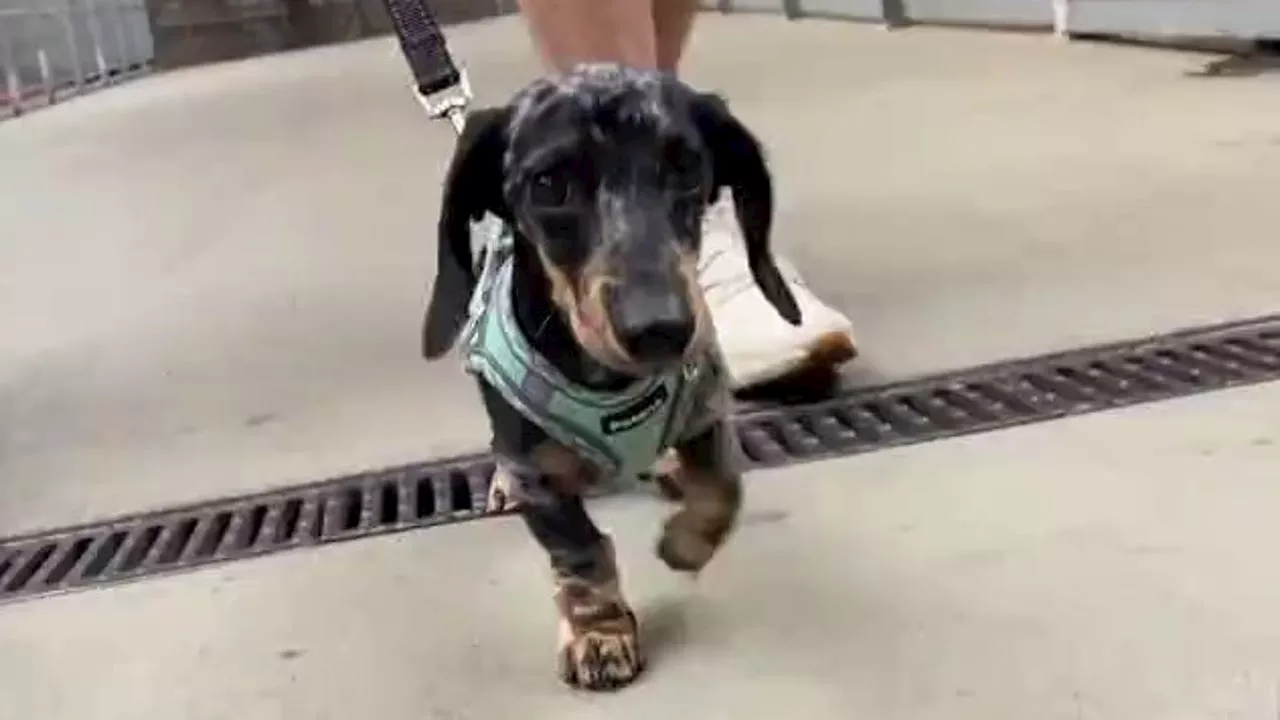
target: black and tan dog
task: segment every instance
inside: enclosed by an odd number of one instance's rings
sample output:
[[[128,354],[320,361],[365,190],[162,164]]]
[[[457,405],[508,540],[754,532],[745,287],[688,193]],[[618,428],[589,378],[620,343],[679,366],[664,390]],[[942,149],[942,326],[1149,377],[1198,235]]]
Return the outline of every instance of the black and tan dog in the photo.
[[[609,65],[587,65],[525,87],[509,105],[472,112],[447,174],[440,220],[437,276],[424,323],[424,353],[438,358],[457,342],[468,320],[468,303],[479,279],[473,265],[470,224],[491,212],[514,230],[507,282],[489,304],[506,303],[514,330],[538,358],[539,374],[598,394],[620,393],[662,373],[683,372],[682,402],[666,393],[652,395],[630,413],[638,417],[665,403],[673,407],[663,442],[649,450],[649,465],[668,447],[679,460],[671,477],[683,504],[665,523],[655,551],[674,571],[697,572],[705,566],[733,529],[742,497],[722,362],[695,274],[703,214],[724,188],[732,192],[755,280],[781,315],[795,325],[801,317],[768,249],[773,207],[771,178],[758,142],[718,97],[697,92],[669,75]],[[477,372],[499,462],[493,498],[516,506],[534,537],[549,554],[556,581],[555,601],[560,621],[560,673],[570,685],[598,690],[626,686],[644,666],[635,616],[623,596],[611,542],[591,521],[584,507],[583,490],[618,470],[548,429],[529,409],[523,389],[498,388],[489,376]]]

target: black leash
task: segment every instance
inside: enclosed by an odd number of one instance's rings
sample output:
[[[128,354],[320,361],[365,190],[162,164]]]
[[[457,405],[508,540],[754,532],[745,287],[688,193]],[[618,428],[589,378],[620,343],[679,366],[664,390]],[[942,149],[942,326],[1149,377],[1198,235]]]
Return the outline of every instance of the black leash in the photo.
[[[458,133],[462,132],[467,108],[472,98],[472,92],[465,72],[456,65],[449,51],[445,37],[425,0],[384,0],[401,48],[413,75],[415,96],[433,119],[446,118]]]

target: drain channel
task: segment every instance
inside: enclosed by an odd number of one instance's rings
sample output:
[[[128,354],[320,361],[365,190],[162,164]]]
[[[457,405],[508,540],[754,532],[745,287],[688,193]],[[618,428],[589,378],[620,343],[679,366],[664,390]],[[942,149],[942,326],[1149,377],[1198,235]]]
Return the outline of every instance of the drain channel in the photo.
[[[1232,387],[1280,379],[1280,314],[1267,317],[1022,360],[999,363],[851,393],[813,404],[752,410],[734,417],[740,444],[750,467],[772,467],[858,453]],[[335,478],[307,485],[120,518],[0,540],[0,604],[126,581],[292,549],[482,517],[492,461],[487,455],[473,455]]]

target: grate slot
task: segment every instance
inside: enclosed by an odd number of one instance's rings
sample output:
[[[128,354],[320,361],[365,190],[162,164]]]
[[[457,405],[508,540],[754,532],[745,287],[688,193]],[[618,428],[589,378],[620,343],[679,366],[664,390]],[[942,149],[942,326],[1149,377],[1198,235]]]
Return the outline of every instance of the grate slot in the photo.
[[[231,534],[231,548],[236,551],[243,551],[251,549],[257,544],[263,533],[268,515],[268,508],[260,503],[245,509],[233,516]]]
[[[292,542],[296,537],[299,531],[305,505],[304,500],[297,498],[292,498],[285,503],[281,509],[277,521],[274,526],[271,540],[272,544],[278,544]]]
[[[1076,385],[1063,380],[1051,370],[1049,372],[1035,373],[1024,373],[1019,380],[1034,393],[1041,397],[1044,405],[1051,406],[1068,406],[1092,403],[1096,394],[1091,388]]]
[[[939,390],[937,395],[951,405],[961,409],[970,418],[982,423],[995,422],[1017,414],[1002,401],[986,398],[977,393],[969,386],[958,386]]]
[[[903,397],[900,402],[911,411],[926,419],[929,425],[941,428],[952,428],[963,424],[968,418],[967,413],[953,406],[943,399],[935,392],[927,392]]]
[[[1060,367],[1054,369],[1054,376],[1063,382],[1080,389],[1088,398],[1088,402],[1106,402],[1118,394],[1111,385],[1097,377],[1076,367]]]
[[[739,430],[739,438],[742,449],[746,455],[752,462],[764,465],[773,465],[783,462],[788,455],[784,449],[766,429],[762,423],[754,423]]]
[[[364,508],[364,498],[363,489],[359,487],[346,489],[339,498],[336,507],[340,513],[336,530],[342,534],[359,529]]]
[[[2,587],[6,579],[6,576],[14,566],[19,555],[16,551],[6,548],[0,547],[0,587]]]
[[[44,566],[53,555],[58,547],[56,543],[50,542],[40,545],[38,549],[19,564],[15,564],[16,569],[5,584],[0,587],[0,594],[20,591],[24,589]]]
[[[1225,347],[1254,363],[1258,368],[1269,371],[1280,370],[1280,358],[1265,345],[1257,342],[1250,338],[1236,338],[1226,342]]]
[[[851,425],[841,421],[840,417],[833,411],[817,412],[801,416],[801,420],[812,434],[816,436],[823,445],[828,448],[844,448],[850,445],[857,443],[859,439],[856,431]]]
[[[412,483],[414,498],[414,512],[413,517],[417,520],[422,520],[436,515],[438,506],[435,500],[435,491],[429,475],[418,479]]]
[[[400,513],[400,500],[399,485],[393,481],[380,484],[377,491],[378,499],[378,508],[377,521],[378,525],[395,525],[399,521]]]
[[[50,569],[43,579],[44,585],[55,586],[63,582],[81,562],[88,552],[94,541],[91,537],[80,537],[73,542],[65,546],[65,549],[52,564]]]
[[[1182,363],[1169,361],[1168,357],[1154,353],[1147,355],[1141,355],[1129,358],[1129,362],[1132,366],[1140,368],[1147,374],[1169,379],[1175,384],[1189,386],[1202,386],[1210,379],[1196,367],[1189,367]]]
[[[110,534],[94,551],[81,577],[87,580],[95,579],[105,574],[116,560],[127,539],[127,533],[123,531],[117,531]]]
[[[1033,416],[1041,411],[1037,400],[1039,393],[1032,388],[1030,393],[1010,380],[1001,378],[994,378],[968,384],[964,386],[976,395],[985,399],[1014,417],[1024,417]]]
[[[64,579],[65,583],[69,585],[76,584],[83,582],[89,568],[94,562],[99,560],[102,551],[105,545],[113,536],[100,534],[96,536],[88,536],[89,544],[85,552],[69,571]]]
[[[473,505],[473,497],[469,481],[465,471],[455,471],[448,474],[448,481],[450,501],[449,506],[451,514],[466,514],[475,511],[480,506]]]
[[[734,418],[736,437],[749,468],[778,466],[842,454],[852,454],[1217,389],[1280,379],[1280,315],[968,369],[879,388],[861,389],[811,405],[763,407]],[[474,455],[323,480],[312,484],[17,537],[0,539],[0,603],[38,597],[67,589],[103,586],[212,563],[242,559],[277,551],[486,516],[483,503],[494,461],[486,456]]]
[[[1104,396],[1108,398],[1122,397],[1129,393],[1134,384],[1134,380],[1108,371],[1101,363],[1093,363],[1089,365],[1059,368],[1059,373],[1069,380],[1081,385],[1091,386],[1096,389]]]
[[[318,493],[308,493],[303,505],[303,509],[299,521],[298,534],[297,539],[299,543],[311,543],[318,542],[322,539],[324,510],[324,497]]]
[[[1108,363],[1099,362],[1093,363],[1089,366],[1095,369],[1101,374],[1116,378],[1123,384],[1122,391],[1116,397],[1147,397],[1153,395],[1161,395],[1176,391],[1178,386],[1162,376],[1153,375],[1134,368],[1124,360],[1116,359]]]
[[[860,440],[871,443],[877,442],[892,434],[892,430],[881,420],[864,408],[852,404],[835,410],[836,414],[857,433]]]
[[[981,408],[973,408],[966,399],[960,397],[955,393],[945,388],[930,392],[922,396],[922,402],[935,414],[943,417],[942,424],[954,426],[960,426],[976,420],[990,420],[995,419],[994,414],[983,412]]]
[[[825,448],[821,440],[806,423],[803,414],[798,416],[786,419],[774,425],[778,434],[774,437],[786,451],[788,455],[795,456],[810,455],[821,451]]]
[[[132,542],[127,541],[121,553],[118,554],[116,563],[108,568],[108,573],[130,573],[140,568],[151,549],[159,539],[163,528],[159,525],[148,525],[140,532],[133,532],[129,536]]]
[[[1249,370],[1233,360],[1216,357],[1203,351],[1202,346],[1193,346],[1187,348],[1184,353],[1184,357],[1204,367],[1208,368],[1217,375],[1234,380],[1244,379],[1250,374]]]
[[[929,431],[934,424],[933,420],[924,412],[922,408],[913,403],[911,395],[901,395],[894,398],[883,406],[886,416],[893,418],[895,427],[905,426],[911,429],[902,434],[916,434]]]
[[[190,517],[165,530],[164,535],[157,544],[154,553],[154,559],[149,561],[164,565],[176,562],[183,557],[193,538],[199,523],[198,518]]]
[[[897,397],[886,397],[864,404],[863,409],[874,418],[884,437],[903,436],[912,436],[924,431],[928,425],[927,421],[908,409],[904,409],[899,406]]]
[[[193,553],[194,557],[203,559],[215,556],[229,536],[233,517],[230,512],[220,512],[200,524],[203,530]]]

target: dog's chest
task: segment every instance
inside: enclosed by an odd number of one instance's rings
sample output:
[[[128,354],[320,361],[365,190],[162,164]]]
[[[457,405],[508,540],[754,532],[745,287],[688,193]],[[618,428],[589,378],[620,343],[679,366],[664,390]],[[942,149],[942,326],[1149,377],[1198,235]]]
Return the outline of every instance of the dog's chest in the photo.
[[[514,317],[509,293],[511,268],[509,264],[494,273],[492,291],[473,318],[472,329],[465,341],[468,370],[483,379],[512,408],[566,450],[597,470],[590,480],[616,479],[628,483],[647,470],[663,450],[686,435],[690,419],[694,414],[700,393],[694,391],[709,379],[703,377],[706,364],[700,359],[685,366],[639,382],[621,392],[607,393],[591,390],[572,383],[536,352],[524,337]],[[566,475],[587,476],[584,472],[566,470]]]

